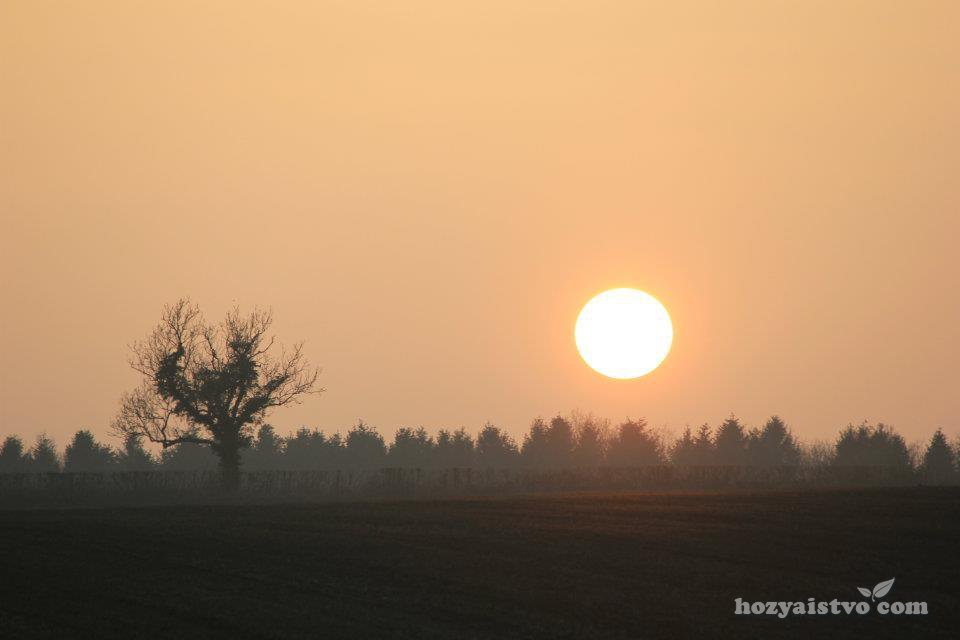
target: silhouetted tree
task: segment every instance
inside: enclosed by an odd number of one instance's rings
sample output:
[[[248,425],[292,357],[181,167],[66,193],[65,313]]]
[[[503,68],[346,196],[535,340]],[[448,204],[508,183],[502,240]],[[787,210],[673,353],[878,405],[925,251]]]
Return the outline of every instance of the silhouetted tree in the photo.
[[[303,395],[313,391],[318,371],[307,366],[299,344],[277,356],[272,353],[275,341],[266,335],[273,321],[270,313],[258,310],[245,317],[233,309],[219,326],[206,323],[197,308],[184,299],[165,309],[161,322],[147,340],[134,344],[131,366],[144,377],[139,389],[123,397],[114,428],[119,434],[138,433],[165,447],[189,443],[209,446],[219,457],[224,486],[233,490],[239,485],[240,451],[250,443],[252,427],[260,423],[270,409],[299,401]]]
[[[707,465],[716,464],[715,459],[715,447],[710,427],[705,422],[698,430],[695,441],[694,452],[694,459],[692,464],[701,465]]]
[[[24,446],[22,440],[17,436],[13,435],[6,438],[0,448],[0,473],[21,473],[27,470],[29,460],[24,451]]]
[[[960,471],[960,435],[958,435],[955,440],[952,450],[954,454],[954,467]]]
[[[800,464],[810,467],[825,467],[833,464],[836,452],[835,445],[832,443],[821,441],[801,445],[801,451]]]
[[[135,433],[131,433],[124,436],[123,448],[117,455],[118,468],[124,471],[150,471],[156,466],[156,462],[151,454],[144,449],[142,442],[142,435]]]
[[[72,440],[66,447],[64,457],[64,471],[69,472],[104,472],[113,470],[116,464],[116,455],[109,446],[98,443],[90,430],[81,430],[76,432]]]
[[[839,466],[887,466],[905,469],[910,467],[910,459],[905,440],[889,427],[881,423],[874,427],[865,422],[857,427],[849,425],[841,432],[836,445],[836,453],[833,463]]]
[[[549,428],[542,418],[536,418],[531,424],[530,428],[524,439],[521,450],[521,456],[524,464],[533,467],[544,467],[549,464],[550,452],[549,438],[548,434]]]
[[[574,452],[576,445],[574,429],[570,421],[558,414],[551,421],[547,433],[548,455],[548,466],[555,468],[563,468],[573,466],[574,462]]]
[[[924,456],[926,449],[926,443],[919,441],[914,441],[907,444],[908,460],[911,468],[918,470],[922,467]]]
[[[169,471],[207,471],[217,469],[219,465],[219,460],[215,453],[207,446],[188,439],[179,444],[166,447],[162,450],[160,458],[160,468]]]
[[[741,424],[737,418],[731,414],[721,425],[717,431],[714,443],[715,464],[724,465],[743,465],[746,461],[746,455],[747,437]]]
[[[516,465],[520,456],[516,443],[509,435],[494,425],[486,423],[478,435],[476,446],[476,456],[477,464],[482,468],[510,468]]]
[[[345,455],[346,461],[350,466],[364,468],[380,468],[384,466],[386,457],[387,449],[382,436],[373,428],[366,425],[363,421],[359,421],[357,425],[349,431],[346,438]]]
[[[573,452],[573,461],[577,466],[591,468],[597,467],[603,464],[605,456],[605,424],[601,422],[592,416],[585,416],[575,421],[575,448]]]
[[[434,450],[436,445],[423,428],[416,429],[401,427],[396,432],[394,440],[388,451],[387,458],[387,464],[392,467],[415,468],[425,468],[432,465]]]
[[[345,446],[343,441],[339,434],[328,437],[320,430],[313,430],[303,427],[285,441],[283,452],[283,468],[299,470],[314,469],[328,469],[339,468],[344,464]]]
[[[936,483],[945,483],[955,479],[956,468],[953,460],[954,456],[941,429],[937,429],[926,450],[921,467],[921,471],[927,480]]]
[[[268,424],[262,424],[258,429],[257,434],[249,449],[245,450],[242,457],[243,465],[247,468],[253,470],[277,470],[283,467],[283,440],[275,432],[272,426]]]
[[[438,432],[435,457],[437,468],[468,468],[474,466],[475,447],[473,438],[461,427],[452,433],[443,429]]]
[[[627,467],[662,464],[664,456],[664,448],[660,439],[650,432],[646,421],[642,418],[638,420],[628,420],[619,425],[615,437],[610,441],[607,457],[610,465],[620,467]]]
[[[343,467],[346,453],[346,443],[339,433],[336,433],[323,440],[320,450],[322,462],[321,468],[338,468]]]
[[[315,469],[320,468],[322,460],[321,450],[325,443],[326,437],[324,433],[318,429],[311,430],[306,427],[302,427],[284,441],[284,467],[298,470]]]
[[[525,464],[532,467],[549,468],[558,468],[571,466],[574,462],[574,451],[576,443],[573,427],[568,420],[558,415],[552,419],[548,426],[540,417],[534,420],[524,441],[522,451],[522,456]]]
[[[752,430],[747,441],[747,462],[752,465],[765,466],[796,465],[800,461],[800,449],[785,423],[780,417],[775,415],[770,418],[761,430]]]
[[[36,473],[52,473],[59,472],[61,468],[60,463],[60,459],[54,442],[44,434],[40,434],[37,439],[29,454],[29,471]]]
[[[697,461],[697,444],[689,426],[687,426],[681,436],[673,444],[670,451],[670,459],[673,464],[682,466],[700,464]]]

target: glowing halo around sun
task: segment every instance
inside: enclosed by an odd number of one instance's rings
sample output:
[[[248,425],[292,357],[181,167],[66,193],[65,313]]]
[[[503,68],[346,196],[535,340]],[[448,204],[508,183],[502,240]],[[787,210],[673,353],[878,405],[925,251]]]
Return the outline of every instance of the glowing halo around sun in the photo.
[[[592,369],[610,378],[623,379],[632,379],[648,374],[660,365],[669,353],[673,339],[673,326],[667,310],[656,298],[642,291],[629,288],[617,288],[598,294],[585,305],[578,316],[575,327],[575,339],[577,348],[582,358]]]

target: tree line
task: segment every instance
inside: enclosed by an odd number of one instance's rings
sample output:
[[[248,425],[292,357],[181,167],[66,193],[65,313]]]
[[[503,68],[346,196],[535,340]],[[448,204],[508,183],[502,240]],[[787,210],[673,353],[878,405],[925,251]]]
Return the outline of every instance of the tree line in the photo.
[[[376,430],[361,422],[343,436],[305,428],[282,438],[265,421],[270,410],[301,401],[306,395],[323,391],[315,386],[319,371],[307,363],[300,343],[283,350],[269,334],[273,316],[262,309],[243,316],[236,308],[219,323],[206,322],[198,307],[183,299],[165,308],[160,321],[147,338],[132,345],[130,365],[141,377],[140,386],[122,396],[119,410],[111,428],[123,441],[118,449],[99,443],[89,430],[78,431],[60,456],[52,440],[42,435],[28,451],[17,436],[7,437],[0,450],[0,471],[57,472],[179,470],[218,468],[223,485],[227,490],[239,488],[240,470],[363,468],[581,468],[607,466],[627,467],[657,465],[788,466],[803,464],[916,468],[931,476],[955,477],[958,453],[938,429],[922,455],[912,456],[902,437],[883,424],[847,426],[832,446],[801,447],[783,421],[775,415],[760,428],[748,429],[732,414],[714,430],[705,425],[670,442],[650,429],[644,420],[627,420],[612,428],[603,421],[575,416],[535,420],[519,444],[498,427],[487,424],[475,437],[462,430],[441,430],[434,438],[421,428],[399,428],[390,446]],[[144,446],[147,441],[163,448],[158,457],[150,454]]]
[[[644,419],[627,419],[614,427],[591,416],[557,416],[550,420],[535,419],[520,443],[498,427],[487,423],[474,437],[464,429],[440,430],[434,438],[422,428],[399,427],[389,445],[377,430],[361,421],[342,436],[304,427],[286,436],[278,435],[270,424],[262,424],[240,455],[239,465],[249,471],[357,468],[410,468],[433,469],[466,468],[523,468],[548,469],[603,467],[632,467],[669,464],[681,466],[793,466],[797,465],[878,466],[914,470],[940,482],[956,478],[960,467],[960,441],[952,447],[941,429],[936,431],[922,451],[912,452],[901,435],[885,424],[849,425],[840,431],[833,445],[802,446],[782,419],[773,415],[762,427],[749,429],[732,414],[715,429],[705,424],[695,431],[688,428],[671,441],[649,427]],[[158,456],[145,449],[143,436],[135,433],[125,434],[118,449],[98,441],[90,430],[79,430],[60,454],[53,440],[42,434],[29,450],[18,436],[7,436],[0,447],[0,473],[91,472],[216,469],[221,461],[209,447],[189,439],[163,449]]]

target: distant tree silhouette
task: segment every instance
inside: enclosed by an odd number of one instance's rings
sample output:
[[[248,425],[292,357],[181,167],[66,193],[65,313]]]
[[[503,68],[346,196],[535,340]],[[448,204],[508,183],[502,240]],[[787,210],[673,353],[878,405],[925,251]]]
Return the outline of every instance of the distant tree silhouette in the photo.
[[[628,420],[619,425],[614,438],[610,441],[607,457],[610,466],[626,467],[661,464],[664,458],[664,448],[660,439],[650,432],[646,421],[642,418],[638,420]]]
[[[245,468],[252,470],[274,470],[281,469],[284,461],[283,454],[283,439],[278,436],[270,424],[261,424],[258,429],[256,437],[249,448],[243,452],[242,461]]]
[[[387,455],[387,464],[392,467],[421,468],[426,468],[430,466],[434,458],[435,443],[422,427],[416,429],[401,427],[396,431],[394,441],[389,448]]]
[[[741,424],[737,418],[732,414],[718,428],[714,442],[714,463],[721,465],[743,465],[746,461],[747,437]]]
[[[30,471],[36,473],[53,473],[61,471],[61,464],[55,443],[44,434],[40,434],[37,438],[36,442],[29,452],[29,459],[28,463]]]
[[[325,438],[320,449],[323,465],[327,468],[341,468],[344,464],[346,453],[346,443],[339,433],[334,434]]]
[[[549,428],[544,420],[538,417],[532,422],[528,432],[525,436],[523,442],[521,449],[521,457],[524,464],[533,467],[546,467],[549,463],[550,451],[549,438],[548,434]]]
[[[682,466],[699,464],[697,457],[697,448],[696,441],[689,426],[687,426],[680,437],[673,444],[670,449],[670,459],[673,464]]]
[[[810,467],[825,467],[833,465],[836,453],[835,444],[823,441],[817,441],[801,445],[801,451],[800,464]]]
[[[367,468],[381,468],[385,465],[387,449],[382,436],[373,428],[367,425],[363,421],[359,421],[357,425],[349,431],[346,438],[345,455],[346,463],[352,467]]]
[[[957,470],[960,471],[960,435],[958,435],[955,441],[953,449],[954,455],[954,465]]]
[[[345,445],[339,434],[328,437],[320,430],[313,430],[303,427],[285,440],[283,451],[283,468],[296,470],[317,469],[330,469],[339,468],[345,464]]]
[[[168,471],[210,471],[218,468],[219,460],[215,453],[207,446],[188,439],[179,444],[166,447],[162,450],[160,458],[160,469]]]
[[[525,438],[521,452],[524,464],[531,467],[542,468],[559,468],[571,466],[574,462],[574,452],[576,444],[575,436],[573,427],[569,421],[563,417],[558,415],[551,420],[548,426],[540,417],[534,420]]]
[[[64,471],[69,472],[103,472],[113,470],[117,462],[117,456],[110,447],[98,442],[89,430],[78,430],[72,440],[66,447],[64,457]]]
[[[924,456],[926,449],[926,443],[919,441],[915,441],[907,444],[908,458],[911,468],[918,470],[922,467]]]
[[[573,426],[570,421],[558,414],[551,421],[547,431],[547,463],[549,467],[556,468],[568,467],[574,465],[574,453],[576,446],[576,439]]]
[[[747,462],[752,465],[761,466],[795,465],[799,463],[800,457],[800,449],[785,423],[780,417],[775,415],[770,418],[761,430],[752,430],[747,439]]]
[[[760,428],[746,432],[733,414],[720,426],[715,437],[706,423],[694,433],[688,426],[668,448],[662,435],[650,429],[645,420],[626,420],[608,438],[606,422],[574,412],[569,418],[558,415],[548,423],[539,418],[532,422],[521,451],[504,431],[489,423],[483,426],[475,441],[462,427],[453,432],[441,428],[435,440],[422,428],[399,428],[389,448],[377,430],[360,421],[343,439],[339,434],[327,437],[322,431],[303,427],[287,438],[279,437],[270,424],[260,424],[251,446],[244,454],[244,466],[254,471],[283,470],[379,469],[386,467],[434,469],[472,468],[505,469],[521,466],[546,469],[579,467],[592,469],[606,464],[623,467],[664,464],[687,465],[741,464],[767,466],[796,465],[815,466],[886,466],[907,470],[914,469],[932,484],[959,481],[957,458],[960,451],[952,448],[939,428],[925,448],[918,444],[913,459],[902,437],[885,424],[848,426],[840,432],[835,444],[819,443],[799,445],[784,420],[774,415]],[[197,426],[182,430],[183,442],[164,448],[158,460],[143,448],[143,436],[135,431],[125,435],[123,449],[116,451],[98,442],[89,430],[78,430],[66,448],[62,467],[67,472],[132,471],[157,469],[167,471],[213,470],[221,462],[199,434]],[[42,434],[28,453],[18,436],[6,437],[0,445],[0,471],[55,472],[61,469],[55,444]]]
[[[710,427],[705,423],[698,429],[694,444],[694,456],[692,464],[701,465],[705,465],[716,464],[715,459],[715,447]]]
[[[25,452],[23,442],[19,436],[12,435],[5,438],[2,445],[0,445],[0,473],[20,473],[26,471],[29,461],[29,455]]]
[[[954,479],[957,471],[954,460],[954,455],[941,429],[937,429],[930,442],[925,452],[920,470],[926,480],[936,483],[945,483]]]
[[[857,427],[849,425],[841,432],[836,444],[836,453],[833,464],[839,466],[885,466],[905,469],[910,467],[910,459],[905,440],[889,427],[881,423],[874,427],[865,422]]]
[[[468,468],[474,465],[476,452],[473,438],[461,427],[452,433],[446,430],[440,430],[437,436],[435,458],[436,466],[443,469],[456,468]]]
[[[198,308],[184,299],[165,309],[160,324],[147,339],[134,345],[131,366],[143,376],[142,387],[122,398],[120,411],[113,426],[119,434],[138,433],[166,448],[182,444],[208,445],[219,457],[224,486],[231,490],[239,486],[240,450],[249,444],[253,427],[261,422],[270,409],[297,402],[314,389],[318,371],[308,367],[299,344],[275,357],[272,350],[276,341],[267,335],[272,323],[271,313],[257,310],[244,317],[235,309],[217,326],[204,321]]]
[[[21,473],[26,471],[28,467],[29,459],[24,450],[24,445],[22,441],[18,436],[13,435],[6,438],[0,448],[0,473]]]
[[[144,449],[142,441],[143,439],[141,434],[131,433],[125,436],[122,449],[117,455],[118,469],[125,471],[149,471],[155,468],[157,462],[149,452]]]
[[[497,468],[501,469],[510,468],[516,465],[520,457],[517,445],[511,437],[499,428],[487,422],[478,435],[476,445],[476,462],[482,468]]]
[[[575,447],[573,453],[573,462],[580,467],[598,467],[604,463],[605,453],[605,425],[592,416],[585,416],[575,421]]]

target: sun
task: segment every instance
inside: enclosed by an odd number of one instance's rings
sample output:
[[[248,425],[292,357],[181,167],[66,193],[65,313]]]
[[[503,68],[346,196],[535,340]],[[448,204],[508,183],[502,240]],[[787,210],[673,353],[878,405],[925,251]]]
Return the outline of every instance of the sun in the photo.
[[[673,339],[673,326],[667,310],[656,298],[642,291],[629,288],[618,288],[605,291],[592,298],[581,310],[575,325],[575,339],[578,351],[585,362],[596,371],[611,378],[622,379],[632,379],[648,374],[660,365],[669,353]]]

